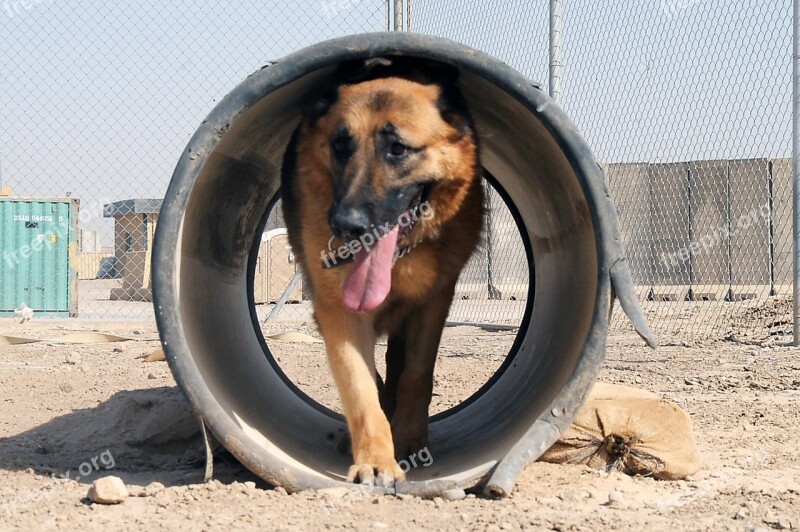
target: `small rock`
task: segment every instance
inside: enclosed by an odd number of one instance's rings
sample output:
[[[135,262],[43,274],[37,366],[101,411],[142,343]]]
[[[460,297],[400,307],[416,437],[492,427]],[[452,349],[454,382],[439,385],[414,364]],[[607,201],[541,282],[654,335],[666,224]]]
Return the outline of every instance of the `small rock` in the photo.
[[[511,530],[514,528],[512,524],[509,522],[504,522],[499,525],[501,530]]]
[[[30,468],[26,468],[24,472],[27,474],[31,475],[35,475],[36,474],[34,470],[35,469]]]
[[[149,380],[153,380],[157,379],[156,375],[155,375],[152,373],[148,373],[147,377]]]
[[[72,351],[65,356],[65,360],[63,361],[67,364],[74,365],[81,363],[81,358],[80,354],[76,351]]]
[[[743,520],[748,518],[751,516],[751,512],[747,508],[741,507],[737,512],[734,517],[734,519],[736,519]]]
[[[245,488],[249,490],[252,490],[256,488],[256,486],[255,482],[251,481],[245,481],[244,484]]]
[[[617,490],[612,490],[608,496],[608,500],[609,504],[623,504],[625,501],[623,494]]]
[[[144,488],[144,496],[152,497],[161,492],[166,488],[162,483],[158,482],[152,482]]]
[[[784,517],[779,519],[775,521],[775,528],[785,530],[794,529],[794,523],[788,519]]]
[[[283,487],[279,486],[274,489],[274,492],[278,494],[279,495],[286,495],[288,494],[286,490]]]
[[[119,477],[113,476],[107,476],[94,481],[87,494],[87,498],[93,503],[108,504],[118,504],[123,502],[128,496],[128,492],[123,481]]]
[[[140,330],[134,330],[131,332],[135,335],[141,335],[142,333],[142,331]]]
[[[642,379],[639,375],[635,376],[634,381],[636,384],[640,384],[642,383]]]
[[[121,353],[125,351],[125,350],[124,346],[115,346],[112,350],[112,352],[117,353]]]
[[[388,528],[388,524],[387,524],[383,522],[374,522],[373,525],[374,528],[379,528],[381,529]]]
[[[343,497],[347,495],[350,491],[347,487],[332,487],[330,488],[325,488],[317,490],[318,494],[334,499],[338,499]]]
[[[466,498],[466,494],[464,490],[459,488],[449,489],[442,492],[442,497],[447,500],[454,501],[461,500]]]
[[[442,497],[434,497],[433,499],[433,503],[436,508],[440,508],[444,505],[444,501]]]
[[[59,384],[59,389],[63,392],[67,393],[71,393],[73,390],[72,384],[65,382]]]

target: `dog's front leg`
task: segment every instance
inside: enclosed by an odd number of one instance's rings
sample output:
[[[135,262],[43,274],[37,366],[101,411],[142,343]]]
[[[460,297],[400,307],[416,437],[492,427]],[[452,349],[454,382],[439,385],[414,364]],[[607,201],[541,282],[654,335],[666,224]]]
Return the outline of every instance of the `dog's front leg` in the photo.
[[[429,408],[432,397],[434,369],[442,333],[454,293],[455,284],[443,290],[441,295],[429,299],[416,311],[411,313],[399,334],[405,335],[405,340],[401,346],[404,350],[402,370],[396,380],[396,394],[391,422],[396,455],[400,460],[428,446],[428,426]],[[390,376],[387,373],[387,388]]]
[[[339,308],[316,309],[317,319],[324,337],[329,362],[339,393],[351,437],[354,462],[348,472],[348,480],[365,484],[393,485],[395,480],[403,480],[404,474],[395,459],[390,425],[380,406],[376,380],[374,357],[375,334],[371,317],[367,315],[358,315]]]

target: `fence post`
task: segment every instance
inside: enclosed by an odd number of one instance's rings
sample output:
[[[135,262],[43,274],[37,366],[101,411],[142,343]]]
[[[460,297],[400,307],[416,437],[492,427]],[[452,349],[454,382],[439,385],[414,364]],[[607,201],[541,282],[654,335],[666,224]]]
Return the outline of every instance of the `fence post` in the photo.
[[[403,31],[403,0],[394,0],[394,31]]]
[[[792,92],[793,98],[792,121],[793,125],[792,134],[792,188],[793,192],[792,207],[793,225],[792,236],[793,272],[793,342],[795,346],[800,345],[800,0],[793,0],[793,44],[792,67]]]
[[[550,0],[550,24],[549,47],[549,95],[558,103],[560,103],[562,70],[563,66],[562,61],[562,39],[563,31],[562,0]]]

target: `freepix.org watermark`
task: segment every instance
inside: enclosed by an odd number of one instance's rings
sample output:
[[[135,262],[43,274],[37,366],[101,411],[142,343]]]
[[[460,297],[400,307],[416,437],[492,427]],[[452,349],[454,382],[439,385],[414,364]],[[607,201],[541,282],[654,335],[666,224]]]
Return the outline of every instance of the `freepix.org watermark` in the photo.
[[[660,5],[661,11],[670,17],[693,6],[703,2],[706,0],[661,0]]]
[[[367,486],[359,484],[354,484],[348,488],[348,490],[343,496],[331,498],[325,497],[320,502],[324,509],[329,514],[345,509],[353,503],[358,503],[367,500],[373,500],[375,496],[371,486]],[[427,446],[411,454],[405,459],[399,460],[398,464],[404,473],[408,473],[412,468],[424,467],[428,467],[432,465],[434,460],[431,452]]]
[[[3,250],[2,259],[2,266],[9,270],[16,268],[23,260],[28,260],[34,254],[53,247],[61,240],[69,237],[70,227],[74,223],[67,219],[54,220],[52,215],[41,215],[37,217],[15,219],[15,222],[24,223],[53,223],[47,227],[48,231],[35,232],[28,243],[20,246],[14,250]],[[96,202],[92,200],[80,208],[78,215],[79,226],[93,220],[99,219],[103,217],[105,201]]]
[[[2,0],[2,10],[4,14],[10,18],[13,18],[21,14],[25,11],[27,12],[44,3],[47,3],[53,0]]]
[[[661,254],[660,261],[664,266],[674,267],[684,263],[694,256],[699,256],[708,253],[717,246],[723,244],[726,239],[734,236],[740,230],[745,230],[758,222],[759,216],[767,223],[770,219],[770,208],[768,203],[747,212],[739,217],[730,224],[718,227],[700,238],[693,241],[688,245],[675,252]]]
[[[372,225],[372,230],[361,235],[358,239],[354,239],[338,248],[332,248],[335,236],[331,236],[328,243],[328,250],[320,251],[320,257],[325,269],[336,266],[341,261],[345,261],[356,255],[363,247],[368,253],[378,240],[390,232],[394,226],[389,222],[376,226]],[[420,220],[429,220],[434,216],[434,212],[429,202],[425,201],[411,209],[402,213],[397,220],[397,224],[402,228],[408,228]],[[414,245],[403,250],[398,258],[411,250]]]
[[[81,463],[78,467],[79,476],[72,477],[76,481],[89,476],[94,472],[99,470],[101,464],[105,470],[113,469],[116,464],[115,460],[110,450],[105,450],[105,451],[85,462]],[[66,471],[65,474],[59,475],[59,478],[70,480],[71,471]]]
[[[101,469],[109,470],[114,468],[116,464],[115,460],[110,450],[105,450],[98,455],[82,463],[78,467],[78,471],[79,475],[71,476],[71,471],[67,471],[63,474],[56,476],[61,479],[79,481],[81,478],[85,479]],[[48,499],[53,496],[53,492],[48,490],[37,490],[23,493],[6,500],[0,504],[0,514],[4,514],[9,516],[14,514],[20,510],[35,503],[40,503]]]
[[[363,0],[323,0],[321,4],[322,10],[329,18],[336,16],[341,12],[351,10],[361,4]]]
[[[411,468],[424,467],[429,467],[433,462],[433,458],[427,446],[418,451],[409,455],[407,459],[399,460],[398,465],[406,474]]]

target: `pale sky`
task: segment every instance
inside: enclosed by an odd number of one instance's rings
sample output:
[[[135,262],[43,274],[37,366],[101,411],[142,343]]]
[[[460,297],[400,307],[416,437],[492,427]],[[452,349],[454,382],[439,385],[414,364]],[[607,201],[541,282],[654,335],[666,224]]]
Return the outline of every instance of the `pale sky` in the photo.
[[[386,7],[382,0],[340,0],[262,1],[230,0],[129,2],[124,0],[26,0],[0,0],[0,154],[3,183],[23,195],[62,195],[69,191],[85,203],[144,197],[162,198],[176,163],[190,136],[223,95],[261,65],[311,43],[341,35],[386,29]],[[707,0],[564,0],[564,69],[562,106],[583,132],[598,157],[605,162],[764,157],[788,157],[791,153],[791,1]],[[446,1],[414,0],[412,29],[455,39],[496,55],[547,87],[548,0],[493,1],[489,0]],[[101,220],[86,220],[83,227],[97,227],[110,236],[110,224]]]

